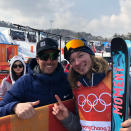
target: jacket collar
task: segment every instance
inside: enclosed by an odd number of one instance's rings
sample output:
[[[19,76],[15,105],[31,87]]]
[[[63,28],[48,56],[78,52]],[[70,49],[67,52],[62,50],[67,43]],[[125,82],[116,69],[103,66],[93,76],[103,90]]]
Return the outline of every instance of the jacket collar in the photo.
[[[90,81],[86,76],[79,77],[81,78],[79,79],[80,83],[84,86],[97,86],[95,85],[99,84],[100,81],[105,77],[105,73],[92,73],[92,76]]]
[[[12,82],[10,76],[11,75],[8,75],[6,81],[7,81],[12,84]]]

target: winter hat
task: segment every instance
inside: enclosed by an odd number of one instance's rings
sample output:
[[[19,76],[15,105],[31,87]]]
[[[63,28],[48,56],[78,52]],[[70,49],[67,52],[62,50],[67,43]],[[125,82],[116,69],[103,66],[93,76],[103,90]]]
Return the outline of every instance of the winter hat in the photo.
[[[95,55],[91,48],[88,46],[86,41],[85,40],[77,39],[72,39],[74,40],[69,40],[71,41],[67,42],[64,48],[64,58],[69,61],[70,56],[73,52],[80,51],[85,52],[92,55]]]
[[[58,42],[55,40],[51,38],[44,38],[44,39],[38,42],[36,48],[36,54],[38,55],[43,51],[51,49],[60,51],[58,49]]]
[[[12,68],[13,64],[17,61],[19,61],[23,64],[24,70],[23,75],[26,74],[26,66],[24,60],[25,59],[21,56],[14,56],[14,57],[8,60],[10,67],[10,75],[12,82],[13,85],[15,82],[15,81],[12,76]]]

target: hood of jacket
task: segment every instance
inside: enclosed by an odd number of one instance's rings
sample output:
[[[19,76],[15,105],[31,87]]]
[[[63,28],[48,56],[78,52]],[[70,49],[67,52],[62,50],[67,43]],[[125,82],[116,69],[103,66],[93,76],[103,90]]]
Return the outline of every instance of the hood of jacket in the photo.
[[[26,74],[26,66],[24,60],[25,59],[21,56],[14,56],[13,58],[8,61],[10,66],[10,78],[12,82],[13,85],[15,82],[14,77],[13,79],[13,74],[12,70],[13,66],[12,68],[13,64],[17,61],[19,61],[23,64],[24,68],[24,71],[22,75]]]

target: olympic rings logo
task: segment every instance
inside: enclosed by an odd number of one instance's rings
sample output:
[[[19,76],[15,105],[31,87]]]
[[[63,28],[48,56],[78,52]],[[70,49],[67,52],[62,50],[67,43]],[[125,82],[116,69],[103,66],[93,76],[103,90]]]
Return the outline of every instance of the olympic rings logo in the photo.
[[[98,98],[95,94],[92,93],[87,96],[87,98],[82,94],[81,93],[78,97],[78,105],[84,110],[82,111],[89,112],[93,109],[97,112],[104,112],[106,109],[106,107],[111,105],[111,101],[110,103],[106,103],[106,102],[107,101],[103,100],[102,95],[104,97],[104,95],[108,95],[110,98],[111,100],[111,94],[106,92],[104,92],[100,94]],[[96,109],[98,104],[99,106],[101,104],[103,108],[101,109]],[[92,101],[93,100],[89,99],[93,97],[94,98],[96,99]],[[89,106],[90,106],[90,108],[88,107],[88,109],[85,107]],[[108,98],[105,98],[105,100],[106,99]],[[91,97],[89,96],[93,96]]]

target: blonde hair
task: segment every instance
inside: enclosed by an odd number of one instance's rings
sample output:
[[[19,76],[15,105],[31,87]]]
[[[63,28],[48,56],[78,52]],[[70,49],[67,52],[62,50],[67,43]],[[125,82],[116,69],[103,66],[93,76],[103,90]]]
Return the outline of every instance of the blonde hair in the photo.
[[[107,74],[107,73],[109,70],[108,62],[103,58],[101,57],[96,57],[92,55],[90,55],[92,62],[92,66],[91,66],[89,71],[88,71],[86,75],[90,80],[90,77],[93,72],[96,73],[103,73]],[[80,74],[76,72],[72,67],[69,72],[68,79],[72,87],[73,88],[77,88],[77,83],[78,81],[81,76]]]

